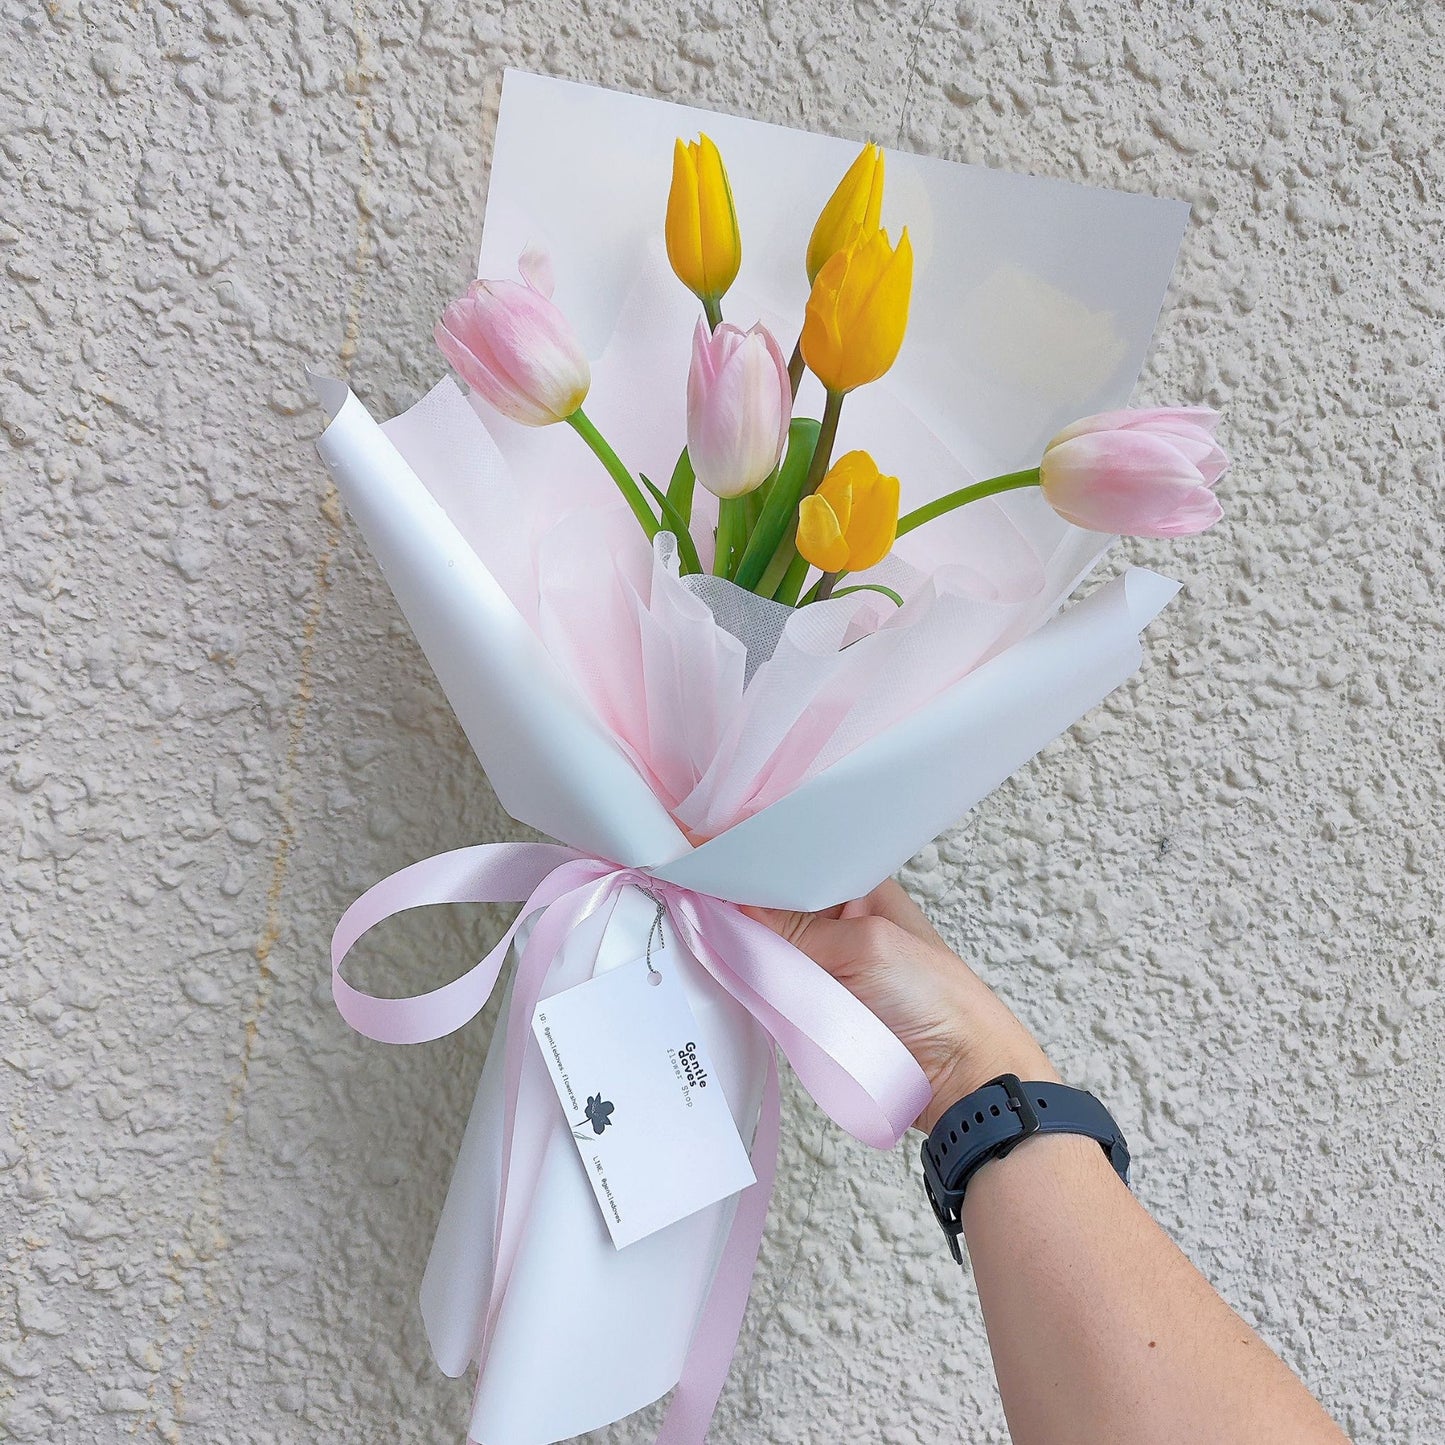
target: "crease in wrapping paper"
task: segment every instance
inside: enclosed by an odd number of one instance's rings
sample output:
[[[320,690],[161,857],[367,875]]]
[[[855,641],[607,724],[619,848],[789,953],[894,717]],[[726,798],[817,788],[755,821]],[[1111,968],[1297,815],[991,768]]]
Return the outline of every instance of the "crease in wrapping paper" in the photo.
[[[1122,681],[1139,663],[1138,632],[1175,590],[1168,580],[1133,570],[1055,616],[1059,604],[1097,559],[1103,540],[1073,531],[1018,493],[914,532],[876,575],[909,597],[906,620],[868,599],[815,610],[786,642],[824,699],[806,737],[751,721],[738,643],[620,520],[605,477],[567,428],[532,431],[477,414],[448,381],[382,430],[340,383],[328,385],[332,420],[320,447],[504,806],[514,817],[581,849],[723,899],[818,908],[867,891]],[[1073,417],[1125,404],[1156,318],[1188,207],[890,153],[886,224],[909,223],[916,249],[914,322],[890,383],[849,397],[838,450],[864,445],[903,480],[905,504],[1035,462],[1046,438]],[[692,302],[667,276],[651,238],[665,201],[673,136],[707,129],[727,154],[749,240],[730,319],[764,318],[786,340],[797,326],[802,286],[798,263],[810,219],[855,152],[850,143],[512,72],[506,77],[487,206],[481,273],[508,276],[524,243],[538,240],[557,254],[558,300],[597,359],[588,412],[636,469],[666,477],[679,446]],[[471,1434],[489,1445],[539,1445],[603,1425],[650,1402],[675,1382],[727,1221],[706,1213],[660,1234],[647,1267],[578,1227],[592,1202],[568,1155],[549,1146],[508,1302],[480,1376]],[[488,1153],[501,1106],[485,1072],[428,1271],[426,1324],[440,1363],[459,1372],[476,1351],[466,1312],[488,1270]],[[594,615],[579,615],[586,592],[550,586],[604,537],[614,562]],[[742,1121],[759,1077],[747,1018],[720,1024],[712,1053],[733,1049]],[[652,692],[645,707],[615,678],[572,670],[621,636]],[[945,638],[951,660],[924,688],[897,690],[910,635]],[[639,952],[644,924],[627,916],[603,938],[603,954]],[[580,1346],[560,1380],[550,1348],[560,1329]],[[727,819],[733,824],[693,849],[683,828]],[[840,636],[858,656],[829,662],[829,639]],[[852,712],[845,676],[873,695]],[[696,713],[685,706],[699,688],[717,704]],[[810,377],[799,410],[818,414]],[[787,706],[787,687],[755,674]]]

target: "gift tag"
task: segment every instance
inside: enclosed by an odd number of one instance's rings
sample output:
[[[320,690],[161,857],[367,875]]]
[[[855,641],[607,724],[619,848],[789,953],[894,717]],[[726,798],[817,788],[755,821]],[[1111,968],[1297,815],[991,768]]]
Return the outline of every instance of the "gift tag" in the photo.
[[[531,1025],[615,1247],[622,1248],[756,1182],[754,1172],[726,1100],[699,1040],[696,1023],[669,950],[655,947],[650,955],[539,1002]]]

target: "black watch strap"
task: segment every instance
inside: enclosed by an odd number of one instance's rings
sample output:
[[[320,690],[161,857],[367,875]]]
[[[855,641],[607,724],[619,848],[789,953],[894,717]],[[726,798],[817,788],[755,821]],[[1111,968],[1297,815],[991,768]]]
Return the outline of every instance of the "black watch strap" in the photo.
[[[921,1148],[926,1192],[955,1260],[961,1263],[961,1206],[968,1181],[986,1163],[1005,1156],[1021,1142],[1035,1134],[1063,1133],[1081,1135],[1098,1141],[1124,1184],[1128,1185],[1130,1157],[1124,1137],[1107,1109],[1090,1093],[1054,1083],[1021,1081],[1016,1075],[1002,1075],[962,1099],[942,1115]]]

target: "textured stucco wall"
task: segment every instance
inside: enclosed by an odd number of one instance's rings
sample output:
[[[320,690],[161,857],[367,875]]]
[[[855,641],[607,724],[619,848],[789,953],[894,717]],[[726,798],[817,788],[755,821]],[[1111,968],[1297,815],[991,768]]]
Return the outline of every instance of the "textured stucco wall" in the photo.
[[[458,1441],[469,1393],[430,1368],[413,1300],[492,1018],[430,1048],[390,1051],[350,1036],[329,1006],[324,947],[334,916],[362,886],[412,858],[510,830],[314,455],[304,364],[347,370],[379,413],[405,406],[438,374],[429,326],[474,255],[500,67],[517,64],[971,160],[1189,198],[1195,213],[1141,397],[1216,402],[1229,412],[1228,524],[1195,544],[1128,549],[1187,578],[1188,593],[1149,637],[1147,669],[908,872],[941,926],[1040,1030],[1066,1074],[1109,1099],[1138,1143],[1138,1191],[1204,1269],[1362,1439],[1434,1445],[1445,1437],[1442,1383],[1441,776],[1441,378],[1444,12],[1431,0],[1142,0],[587,3],[477,0],[0,0],[0,263],[3,267],[0,783],[0,1420],[17,1441]],[[1003,1441],[1005,1434],[970,1284],[947,1264],[915,1184],[913,1147],[877,1156],[836,1133],[791,1086],[781,1177],[749,1316],[714,1436],[717,1441]],[[496,927],[481,912],[398,926],[372,966],[410,959],[437,982]],[[605,1438],[649,1440],[646,1417]]]

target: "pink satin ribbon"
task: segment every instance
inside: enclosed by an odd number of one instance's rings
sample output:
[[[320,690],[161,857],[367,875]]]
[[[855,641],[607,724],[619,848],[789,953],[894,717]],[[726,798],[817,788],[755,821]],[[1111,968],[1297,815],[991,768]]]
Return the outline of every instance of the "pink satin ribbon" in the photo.
[[[556,844],[510,843],[463,848],[415,863],[374,885],[346,910],[332,939],[332,993],[341,1015],[358,1032],[380,1042],[399,1044],[432,1041],[460,1028],[483,1009],[518,931],[529,917],[537,920],[519,956],[504,1037],[504,1118],[499,1205],[493,1233],[494,1265],[478,1359],[484,1361],[498,1320],[545,1151],[555,1103],[539,1056],[529,1049],[531,1019],[568,935],[634,885],[656,899],[685,949],[748,1011],[783,1052],[806,1089],[835,1122],[867,1145],[894,1147],[931,1097],[925,1075],[901,1042],[863,1004],[800,951],[729,902],[662,882],[641,868],[625,868]],[[659,1435],[657,1445],[699,1445],[706,1437],[740,1332],[775,1175],[781,1113],[776,1058],[770,1048],[760,1114],[751,1152],[757,1183],[741,1192],[726,1244]],[[341,963],[362,934],[386,918],[415,907],[461,902],[522,902],[517,919],[487,956],[458,979],[424,995],[387,1000],[363,993],[341,977]]]

